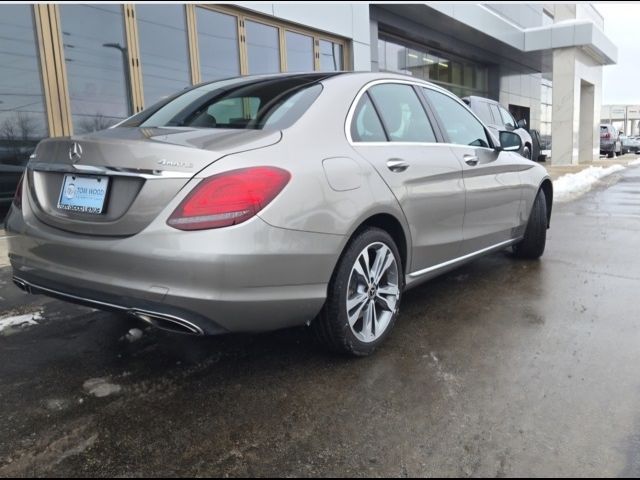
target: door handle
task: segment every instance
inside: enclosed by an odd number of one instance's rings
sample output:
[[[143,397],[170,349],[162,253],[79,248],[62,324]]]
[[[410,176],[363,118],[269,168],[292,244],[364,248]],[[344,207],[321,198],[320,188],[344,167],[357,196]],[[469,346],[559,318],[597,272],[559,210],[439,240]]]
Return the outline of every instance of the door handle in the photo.
[[[386,164],[389,170],[393,172],[402,172],[406,170],[409,166],[409,164],[405,161],[401,159],[393,158],[395,159],[389,159]]]
[[[478,157],[474,155],[464,155],[463,158],[466,164],[470,166],[476,166],[478,163]]]

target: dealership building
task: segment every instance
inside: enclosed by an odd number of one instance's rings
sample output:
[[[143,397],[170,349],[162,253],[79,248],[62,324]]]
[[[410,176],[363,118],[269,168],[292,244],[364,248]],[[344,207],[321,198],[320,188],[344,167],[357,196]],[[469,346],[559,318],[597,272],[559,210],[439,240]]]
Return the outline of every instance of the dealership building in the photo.
[[[611,124],[628,136],[640,136],[640,105],[603,105],[601,109],[601,123],[606,124]]]
[[[593,161],[599,154],[598,126],[601,116],[602,67],[616,62],[617,49],[603,33],[603,18],[592,5],[372,3],[341,4],[323,3],[246,3],[227,4],[74,4],[0,5],[2,37],[0,52],[0,163],[23,163],[38,140],[48,136],[64,136],[102,129],[192,84],[233,76],[277,72],[356,70],[400,72],[439,84],[460,96],[477,95],[496,99],[550,142],[552,164],[573,164]]]

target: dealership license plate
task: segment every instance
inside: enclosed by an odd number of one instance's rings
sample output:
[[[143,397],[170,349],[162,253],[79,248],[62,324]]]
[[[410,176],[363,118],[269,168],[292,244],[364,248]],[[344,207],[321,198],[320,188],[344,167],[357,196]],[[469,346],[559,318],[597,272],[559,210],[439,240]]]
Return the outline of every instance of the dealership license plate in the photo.
[[[103,211],[109,183],[109,178],[105,176],[84,176],[72,174],[65,174],[57,207],[64,210],[90,214],[101,214]]]

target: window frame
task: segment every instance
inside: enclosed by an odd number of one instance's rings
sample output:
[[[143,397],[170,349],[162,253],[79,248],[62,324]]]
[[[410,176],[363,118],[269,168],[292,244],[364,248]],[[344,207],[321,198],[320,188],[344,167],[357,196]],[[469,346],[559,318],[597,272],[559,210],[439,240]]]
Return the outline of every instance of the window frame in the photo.
[[[509,124],[505,122],[504,117],[504,113],[506,113],[511,121],[513,121],[511,125],[514,130],[518,128],[517,123],[515,119],[511,113],[505,108],[498,104],[498,108],[502,118],[502,123],[506,128]]]
[[[496,147],[493,137],[490,133],[485,125],[479,117],[459,98],[445,89],[441,88],[436,88],[432,85],[424,85],[423,87],[437,93],[440,93],[450,98],[455,102],[462,106],[472,117],[476,119],[482,128],[488,141],[488,147],[472,145],[466,145],[452,142],[446,130],[444,123],[429,98],[422,92],[420,92],[427,103],[431,106],[432,110],[444,137],[445,137],[447,145],[459,147],[464,147],[494,151]]]
[[[488,101],[490,110],[494,119],[494,125],[501,127],[499,128],[504,128],[505,126],[504,122],[502,119],[501,112],[500,114],[499,104],[491,102],[489,103]],[[495,111],[497,111],[497,117],[496,119],[496,115]]]
[[[366,98],[371,105],[374,112],[384,135],[386,140],[378,142],[353,141],[354,144],[360,144],[383,143],[391,143],[390,141],[388,132],[377,106],[374,100],[370,94],[367,89],[364,93],[355,104],[353,118],[350,124],[349,131],[349,136],[352,140],[353,137],[352,132],[354,123],[357,121],[356,114],[358,110],[358,107],[363,98]]]
[[[348,143],[352,146],[423,146],[446,145],[445,138],[441,129],[442,127],[431,105],[426,100],[420,89],[424,87],[429,87],[430,84],[417,81],[394,79],[378,79],[367,83],[359,89],[350,106],[344,124],[344,132]],[[367,95],[372,104],[385,133],[386,137],[390,139],[386,125],[373,96],[368,93],[369,89],[380,84],[398,84],[410,86],[416,95],[427,116],[433,130],[436,142],[394,142],[389,140],[381,142],[354,141],[351,134],[351,127],[354,120],[356,110],[362,96]]]
[[[277,28],[278,32],[280,56],[280,72],[287,72],[287,55],[286,30],[313,38],[313,59],[314,71],[320,71],[320,41],[323,40],[342,45],[343,56],[341,70],[347,70],[350,66],[350,57],[349,44],[345,39],[309,28],[299,26],[254,12],[231,6],[194,3],[186,5],[193,10],[193,18],[195,19],[196,8],[204,8],[236,17],[238,24],[238,36],[240,56],[240,76],[249,75],[246,28],[245,22],[250,21]],[[197,51],[198,63],[193,63],[198,71],[194,76],[199,80],[193,84],[200,83],[201,79],[199,72],[199,55]],[[196,37],[192,39],[195,43],[195,50],[197,50],[197,31],[194,26]]]

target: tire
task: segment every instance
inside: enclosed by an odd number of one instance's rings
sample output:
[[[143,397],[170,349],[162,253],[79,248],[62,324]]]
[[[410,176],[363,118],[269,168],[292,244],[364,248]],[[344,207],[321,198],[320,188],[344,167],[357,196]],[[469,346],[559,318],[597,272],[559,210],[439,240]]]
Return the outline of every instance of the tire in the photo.
[[[607,158],[614,158],[614,154],[615,155],[613,151],[612,152],[608,152],[607,154]]]
[[[389,234],[378,228],[369,227],[359,232],[348,244],[339,261],[329,283],[327,299],[322,310],[311,326],[318,340],[326,347],[333,351],[354,356],[366,356],[371,354],[386,340],[395,323],[398,314],[404,281],[402,265],[397,247]],[[382,259],[381,266],[388,266],[377,283],[365,274],[379,269],[374,269],[379,254]],[[372,268],[363,268],[367,257]],[[351,311],[347,305],[348,298],[352,303]],[[383,289],[388,293],[380,294],[378,288]]]
[[[545,249],[546,241],[546,234],[548,223],[546,198],[544,193],[541,189],[537,195],[528,221],[523,240],[516,244],[513,248],[514,255],[518,258],[529,259],[536,259],[541,257]]]
[[[531,152],[529,147],[527,146],[526,145],[523,149],[523,151],[522,156],[528,159],[531,159]]]

